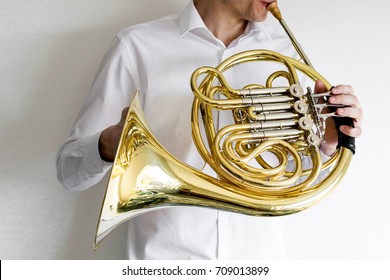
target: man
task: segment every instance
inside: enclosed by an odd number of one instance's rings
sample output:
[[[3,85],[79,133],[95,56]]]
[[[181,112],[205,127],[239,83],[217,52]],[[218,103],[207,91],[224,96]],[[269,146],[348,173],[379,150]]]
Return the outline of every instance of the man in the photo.
[[[70,136],[57,153],[58,179],[67,189],[80,190],[90,187],[100,181],[111,166],[117,148],[126,110],[136,89],[140,89],[143,108],[152,132],[163,146],[177,158],[196,168],[202,168],[203,162],[191,139],[190,115],[193,96],[188,83],[192,72],[200,66],[215,66],[233,54],[252,49],[270,49],[291,57],[298,57],[287,36],[274,31],[262,23],[267,17],[266,6],[273,1],[243,0],[194,0],[180,13],[123,30],[114,39],[98,70],[95,80],[72,129]],[[128,257],[132,259],[240,259],[283,258],[283,238],[278,219],[259,218],[206,209],[181,207],[159,210],[139,216],[129,222]],[[338,110],[337,114],[354,118],[354,127],[342,126],[342,132],[354,137],[360,136],[362,114],[359,102],[350,86],[340,85],[333,89],[334,96],[328,102],[349,106]],[[321,149],[325,155],[333,155],[337,144],[337,132],[329,125]],[[258,70],[244,73],[233,72],[229,74],[238,83],[244,83],[252,74],[261,75]],[[316,92],[323,92],[323,84],[317,83]],[[121,119],[118,114],[123,110]]]

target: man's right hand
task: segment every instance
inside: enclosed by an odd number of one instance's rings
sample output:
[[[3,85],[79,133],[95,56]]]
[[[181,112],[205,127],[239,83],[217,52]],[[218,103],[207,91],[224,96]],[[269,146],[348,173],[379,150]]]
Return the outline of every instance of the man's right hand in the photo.
[[[104,161],[109,162],[113,162],[115,158],[116,152],[117,151],[121,135],[126,119],[128,113],[129,107],[125,107],[122,112],[121,119],[117,124],[109,127],[102,131],[99,140],[99,150],[100,156]]]

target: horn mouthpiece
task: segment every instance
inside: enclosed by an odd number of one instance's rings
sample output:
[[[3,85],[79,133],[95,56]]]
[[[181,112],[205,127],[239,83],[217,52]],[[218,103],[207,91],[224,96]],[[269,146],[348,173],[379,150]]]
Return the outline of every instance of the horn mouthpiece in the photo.
[[[271,2],[271,3],[267,5],[267,9],[277,20],[281,21],[283,19],[279,8],[277,2],[275,1],[276,2]]]

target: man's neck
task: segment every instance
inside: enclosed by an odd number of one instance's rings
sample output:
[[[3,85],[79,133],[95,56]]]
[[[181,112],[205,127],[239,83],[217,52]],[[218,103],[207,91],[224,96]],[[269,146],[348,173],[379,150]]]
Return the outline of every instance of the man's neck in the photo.
[[[215,37],[219,39],[227,46],[233,41],[244,33],[248,22],[245,20],[237,18],[234,14],[226,9],[220,1],[194,1],[195,6],[208,29],[210,30]]]

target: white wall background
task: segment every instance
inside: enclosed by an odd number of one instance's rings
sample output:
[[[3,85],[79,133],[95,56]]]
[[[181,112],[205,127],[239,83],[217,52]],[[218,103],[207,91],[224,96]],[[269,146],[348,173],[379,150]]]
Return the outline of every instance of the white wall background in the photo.
[[[124,259],[125,229],[124,225],[112,232],[96,253],[92,248],[96,224],[105,188],[105,182],[85,192],[65,192],[57,181],[54,160],[58,147],[67,136],[101,59],[113,36],[124,27],[177,11],[186,5],[187,0],[113,0],[0,0],[0,259]],[[307,50],[314,65],[333,84],[348,83],[353,85],[365,109],[364,135],[357,140],[358,150],[345,179],[334,193],[318,205],[302,213],[282,218],[285,226],[288,259],[390,259],[390,184],[387,177],[390,171],[387,165],[390,159],[389,144],[389,81],[390,21],[388,17],[389,3],[384,0],[375,1],[374,11],[366,1],[346,0],[305,0],[295,1],[279,0],[286,21]]]

